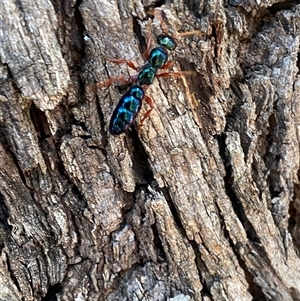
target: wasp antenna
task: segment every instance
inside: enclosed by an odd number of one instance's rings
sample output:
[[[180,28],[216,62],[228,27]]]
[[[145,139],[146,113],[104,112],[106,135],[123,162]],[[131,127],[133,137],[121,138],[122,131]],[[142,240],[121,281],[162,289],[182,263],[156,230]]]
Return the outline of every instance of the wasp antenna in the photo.
[[[202,32],[198,30],[194,30],[192,31],[191,31],[179,33],[176,34],[176,37],[179,37],[193,35],[203,35],[203,32]]]
[[[148,21],[146,35],[147,35],[146,44],[146,50],[145,50],[143,55],[146,60],[148,60],[150,51],[153,41],[152,34],[151,23],[149,22]]]
[[[168,29],[166,24],[163,19],[162,14],[163,13],[157,13],[156,12],[155,17],[160,23],[162,28],[163,33],[167,35],[169,35]]]

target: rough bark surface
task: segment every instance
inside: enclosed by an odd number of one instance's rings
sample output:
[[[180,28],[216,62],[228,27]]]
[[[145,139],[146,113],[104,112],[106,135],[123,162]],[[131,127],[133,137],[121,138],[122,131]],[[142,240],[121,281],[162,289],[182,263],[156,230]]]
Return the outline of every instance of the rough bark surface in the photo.
[[[299,46],[300,6],[296,1],[217,1],[153,1],[149,0],[109,1],[95,0],[65,1],[1,0],[0,5],[0,267],[0,300],[143,300],[147,301],[230,300],[272,300],[285,301],[300,300],[300,217],[299,150],[300,113]],[[97,84],[111,76],[128,76],[137,73],[124,65],[115,65],[107,58],[126,58],[141,66],[147,37],[160,35],[165,27],[172,35],[197,29],[198,34],[178,38],[178,47],[170,57],[174,62],[173,70],[193,71],[190,76],[157,79],[146,92],[155,102],[155,108],[143,127],[138,127],[142,114],[148,109],[145,104],[131,130],[115,138],[108,133],[108,124],[113,109],[128,87],[115,85],[101,90]]]

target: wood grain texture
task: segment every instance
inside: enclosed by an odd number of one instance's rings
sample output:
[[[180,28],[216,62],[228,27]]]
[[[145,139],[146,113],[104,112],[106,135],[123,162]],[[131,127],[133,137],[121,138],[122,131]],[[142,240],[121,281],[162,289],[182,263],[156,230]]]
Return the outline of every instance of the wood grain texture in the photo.
[[[218,1],[117,1],[87,0],[79,2],[61,1],[2,0],[0,7],[0,160],[0,300],[143,300],[151,301],[226,300],[300,300],[299,248],[300,244],[299,159],[300,82],[299,77],[299,40],[300,6],[294,1],[228,1],[226,5]],[[115,65],[108,58],[125,58],[142,67],[147,37],[159,35],[163,29],[161,17],[169,33],[178,37],[178,48],[169,56],[174,62],[173,70],[193,71],[189,76],[156,79],[146,92],[155,102],[155,108],[143,127],[139,128],[139,122],[147,108],[145,103],[135,123],[126,134],[114,137],[108,133],[109,120],[115,106],[128,87],[116,84],[108,88],[99,88],[98,83],[112,76],[129,76],[137,73],[124,65]],[[177,34],[197,30],[197,34],[183,37]]]

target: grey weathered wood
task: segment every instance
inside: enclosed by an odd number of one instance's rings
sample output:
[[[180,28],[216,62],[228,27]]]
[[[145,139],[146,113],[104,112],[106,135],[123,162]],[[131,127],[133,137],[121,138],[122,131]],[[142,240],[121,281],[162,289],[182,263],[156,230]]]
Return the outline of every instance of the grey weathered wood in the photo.
[[[300,300],[299,221],[299,80],[298,67],[300,7],[292,2],[260,1],[230,1],[226,6],[217,1],[176,1],[152,8],[154,1],[105,1],[59,2],[22,0],[17,2],[3,0],[0,4],[0,134],[0,219],[1,223],[0,300],[72,300]],[[114,86],[105,89],[95,85],[111,76],[135,74],[129,67],[109,62],[108,58],[124,58],[132,60],[140,67],[143,63],[143,43],[150,34],[155,37],[162,32],[161,15],[171,35],[197,29],[198,34],[178,38],[178,47],[171,57],[174,61],[174,70],[188,70],[194,73],[181,78],[158,78],[146,93],[155,100],[155,109],[142,128],[138,127],[139,120],[147,108],[145,104],[131,131],[118,137],[109,136],[108,123],[113,109],[124,90]]]

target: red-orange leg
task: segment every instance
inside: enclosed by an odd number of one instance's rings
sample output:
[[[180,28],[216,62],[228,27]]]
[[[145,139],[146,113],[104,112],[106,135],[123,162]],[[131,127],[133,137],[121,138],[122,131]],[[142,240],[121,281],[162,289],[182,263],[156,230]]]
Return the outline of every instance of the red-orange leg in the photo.
[[[172,61],[168,61],[170,62],[166,62],[160,69],[167,69],[171,68],[174,64],[174,62]]]
[[[142,119],[141,119],[139,127],[142,127],[145,120],[147,118],[150,116],[152,109],[153,111],[154,106],[154,102],[149,96],[145,95],[144,98],[147,103],[150,107],[150,109],[144,114]]]
[[[105,59],[116,64],[128,64],[126,65],[133,69],[137,71],[138,71],[138,67],[136,67],[134,63],[132,61],[124,59],[113,59],[107,58]]]
[[[121,76],[111,77],[110,77],[106,80],[99,83],[95,83],[96,87],[100,88],[105,87],[109,87],[115,83],[127,84],[132,83],[136,80],[136,76],[132,76],[128,78],[124,76],[120,75]]]

